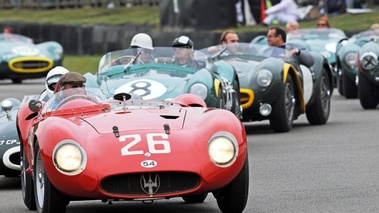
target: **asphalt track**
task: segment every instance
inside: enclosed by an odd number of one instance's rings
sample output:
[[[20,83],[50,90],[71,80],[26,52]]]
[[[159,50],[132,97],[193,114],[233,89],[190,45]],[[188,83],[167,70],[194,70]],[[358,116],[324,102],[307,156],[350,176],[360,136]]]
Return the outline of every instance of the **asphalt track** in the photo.
[[[250,182],[249,199],[245,212],[249,213],[296,212],[326,212],[330,213],[353,212],[379,212],[379,134],[377,130],[379,126],[379,108],[374,110],[363,110],[358,99],[347,100],[339,95],[335,89],[332,99],[332,111],[328,123],[320,126],[310,126],[307,121],[305,115],[300,116],[290,133],[273,133],[267,122],[246,123],[248,138],[250,173]],[[177,213],[197,213],[201,212],[214,213],[219,212],[214,196],[210,194],[203,204],[185,204],[181,199],[159,200],[151,204],[145,204],[136,201],[128,202],[116,202],[110,205],[99,201],[71,202],[67,209],[67,213],[98,213],[102,212],[123,213],[129,212],[148,213],[154,212]],[[16,213],[29,212],[21,200],[20,178],[0,178],[0,213]],[[27,81],[19,85],[14,85],[6,81],[0,81],[1,99],[8,97],[15,97],[21,99],[26,94],[39,94],[43,88],[43,80],[37,80]]]

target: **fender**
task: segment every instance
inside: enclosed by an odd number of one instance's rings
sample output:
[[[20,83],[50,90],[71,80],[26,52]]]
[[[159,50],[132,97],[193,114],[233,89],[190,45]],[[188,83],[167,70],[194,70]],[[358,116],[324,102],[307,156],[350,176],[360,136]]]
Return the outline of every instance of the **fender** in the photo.
[[[298,98],[300,105],[300,109],[302,113],[305,112],[306,108],[304,97],[303,84],[301,79],[300,78],[298,73],[295,72],[297,72],[296,68],[292,65],[288,63],[285,63],[283,69],[283,84],[285,83],[289,74],[293,77],[294,82],[296,85],[295,89],[298,96]]]

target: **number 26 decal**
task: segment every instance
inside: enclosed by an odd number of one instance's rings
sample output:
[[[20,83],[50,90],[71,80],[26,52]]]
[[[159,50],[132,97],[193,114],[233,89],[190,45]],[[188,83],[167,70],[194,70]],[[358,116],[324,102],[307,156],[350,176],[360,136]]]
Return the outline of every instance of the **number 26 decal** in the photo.
[[[168,135],[164,133],[149,133],[151,134],[146,134],[146,140],[148,147],[148,152],[152,154],[161,154],[170,153],[171,151],[170,144],[168,140]],[[126,142],[127,144],[121,150],[121,154],[122,156],[131,155],[138,155],[143,154],[147,151],[144,150],[134,150],[133,147],[142,141],[141,135],[137,134],[133,134],[129,135],[123,135],[119,137],[119,141],[122,142]]]

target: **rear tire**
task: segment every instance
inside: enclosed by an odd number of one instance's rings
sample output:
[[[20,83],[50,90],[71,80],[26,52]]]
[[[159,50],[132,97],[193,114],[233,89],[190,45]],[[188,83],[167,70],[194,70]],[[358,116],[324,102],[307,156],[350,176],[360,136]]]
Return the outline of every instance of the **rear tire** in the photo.
[[[371,82],[365,76],[359,72],[359,77],[358,90],[360,102],[361,106],[365,109],[374,109],[377,107],[378,103],[378,98],[379,100],[378,93],[378,88]]]
[[[317,87],[315,93],[315,98],[311,105],[306,107],[308,107],[306,114],[308,122],[312,125],[318,125],[325,124],[327,121],[329,117],[330,113],[331,97],[331,93],[332,85],[330,85],[329,77],[325,70],[323,68],[321,78],[319,79]]]

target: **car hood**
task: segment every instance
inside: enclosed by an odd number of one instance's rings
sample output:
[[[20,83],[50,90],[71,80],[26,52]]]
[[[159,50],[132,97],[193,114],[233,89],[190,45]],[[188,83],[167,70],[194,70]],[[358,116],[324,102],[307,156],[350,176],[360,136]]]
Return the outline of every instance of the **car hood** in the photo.
[[[181,108],[169,108],[165,109],[151,109],[139,110],[129,109],[87,117],[80,117],[90,125],[98,132],[102,134],[112,133],[115,125],[120,132],[125,131],[134,130],[164,130],[164,125],[168,125],[170,130],[179,130],[183,128],[187,111]]]

